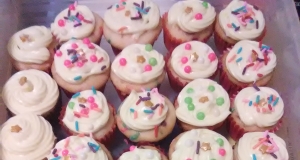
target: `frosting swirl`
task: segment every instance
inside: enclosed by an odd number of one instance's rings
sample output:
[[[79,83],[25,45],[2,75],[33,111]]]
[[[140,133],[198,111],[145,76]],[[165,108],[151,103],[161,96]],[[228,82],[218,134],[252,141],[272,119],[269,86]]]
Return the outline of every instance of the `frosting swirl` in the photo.
[[[156,150],[145,148],[141,148],[143,147],[138,148],[136,147],[132,148],[133,147],[132,145],[131,150],[130,151],[123,153],[119,159],[120,160],[151,160],[161,160],[161,156],[159,152]]]
[[[102,49],[102,48],[95,44],[91,42],[86,38],[82,40],[71,40],[63,44],[57,52],[54,58],[54,62],[55,68],[60,77],[61,77],[66,81],[70,83],[76,84],[81,83],[88,77],[93,75],[100,74],[105,72],[109,69],[110,61],[109,57],[106,51]]]
[[[31,69],[27,70],[20,71],[13,75],[6,83],[2,91],[2,97],[4,102],[10,111],[15,114],[26,113],[33,113],[39,115],[41,115],[49,111],[54,108],[57,102],[59,95],[58,87],[56,82],[46,73],[38,70]]]
[[[268,127],[274,125],[282,118],[284,111],[284,104],[280,96],[274,89],[266,87],[259,87],[260,91],[258,91],[252,87],[247,87],[249,88],[245,88],[238,93],[234,101],[234,107],[238,114],[242,122],[249,126],[255,125],[261,127]]]
[[[43,117],[32,114],[21,114],[11,118],[2,125],[1,134],[2,151],[2,155],[1,160],[15,160],[19,159],[34,160],[40,160],[46,157],[51,150],[54,145],[55,137],[53,133],[51,125],[46,121]]]
[[[107,101],[104,95],[99,91],[93,89],[91,90],[87,90],[74,94],[68,103],[65,114],[62,121],[68,128],[74,132],[79,133],[89,134],[90,133],[95,133],[100,130],[105,126],[108,121],[110,113],[109,107],[107,103]]]
[[[170,9],[168,13],[168,23],[171,24],[175,24],[178,26],[184,31],[188,33],[192,33],[199,32],[211,25],[215,20],[216,15],[215,8],[208,3],[203,1],[195,0],[188,0],[184,1],[181,1],[174,4]]]
[[[171,65],[175,72],[181,77],[191,80],[199,78],[207,78],[213,75],[217,69],[218,61],[218,60],[214,52],[207,44],[197,41],[191,41],[182,44],[176,47],[173,51],[171,57]]]
[[[185,86],[179,94],[177,99],[178,103],[178,107],[176,110],[176,115],[179,120],[188,124],[200,127],[208,126],[212,126],[221,122],[225,120],[230,113],[229,109],[230,107],[230,102],[229,97],[226,91],[216,82],[209,79],[196,79]]]
[[[251,41],[247,40],[243,40],[243,41],[238,42],[229,52],[226,58],[226,62],[223,63],[225,63],[228,70],[234,78],[241,82],[247,83],[254,82],[260,79],[269,74],[273,71],[276,66],[277,63],[276,56],[270,47],[265,45],[260,45],[259,42]]]
[[[164,70],[165,62],[162,54],[159,53],[155,50],[154,50],[150,44],[145,45],[143,44],[133,44],[123,49],[123,50],[115,59],[112,64],[112,71],[120,78],[125,81],[141,84],[146,83],[158,77],[162,74]]]
[[[232,0],[227,7],[220,12],[219,17],[219,22],[226,35],[235,40],[255,39],[256,38],[260,36],[264,30],[265,26],[265,20],[262,12],[255,6],[253,6],[244,1],[238,0]]]
[[[121,120],[130,128],[136,131],[144,131],[153,129],[164,121],[167,115],[168,109],[171,106],[166,106],[166,104],[163,96],[158,93],[157,88],[155,88],[150,91],[146,91],[137,93],[136,91],[132,91],[129,96],[128,96],[120,107],[119,109],[120,115]]]
[[[50,59],[50,52],[47,47],[51,44],[52,40],[52,36],[51,31],[47,28],[43,26],[33,26],[26,28],[14,34],[10,39],[7,46],[9,54],[10,54],[12,58],[20,62],[29,63],[41,64]]]
[[[175,145],[175,150],[172,154],[172,160],[182,160],[189,159],[189,158],[193,160],[210,160],[214,159],[219,160],[232,160],[233,158],[233,153],[231,145],[229,143],[226,138],[219,134],[213,131],[206,129],[195,129],[183,133],[181,137],[180,137]]]

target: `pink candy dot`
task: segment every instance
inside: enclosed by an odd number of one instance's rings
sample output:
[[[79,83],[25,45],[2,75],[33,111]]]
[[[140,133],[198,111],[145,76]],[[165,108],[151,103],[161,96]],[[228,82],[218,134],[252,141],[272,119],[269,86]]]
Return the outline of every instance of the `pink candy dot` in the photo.
[[[61,27],[65,26],[65,21],[61,19],[58,21],[58,25]]]
[[[91,43],[89,39],[88,38],[84,38],[83,41],[84,44],[90,44]]]
[[[71,61],[69,60],[65,60],[64,63],[65,66],[69,66],[71,63]]]
[[[88,48],[90,49],[94,49],[96,47],[94,45],[90,43],[89,45],[88,43]]]
[[[79,67],[82,67],[83,65],[83,63],[79,61],[75,64]]]
[[[152,66],[148,64],[144,67],[145,72],[146,71],[151,71],[152,70]]]
[[[76,43],[72,43],[71,47],[74,49],[78,48],[78,45]]]
[[[197,20],[201,20],[203,16],[202,15],[201,13],[197,13],[195,16],[196,21]]]
[[[69,151],[65,149],[65,150],[62,151],[62,155],[65,156],[67,156],[69,152]]]
[[[62,57],[62,52],[59,50],[56,51],[56,56],[60,57],[61,55]]]
[[[125,66],[127,62],[125,58],[120,58],[119,62],[121,66]]]
[[[79,14],[78,17],[78,19],[83,20],[84,19],[83,15]]]
[[[187,50],[191,50],[191,46],[188,42],[185,46],[186,51]]]
[[[90,107],[91,109],[96,108],[98,108],[98,105],[95,103],[91,103]]]
[[[92,55],[91,57],[90,55],[90,59],[92,62],[96,62],[97,60],[97,56],[96,55]]]
[[[184,64],[188,62],[188,58],[186,56],[181,58],[181,62]]]
[[[87,115],[89,114],[89,112],[88,108],[85,108],[81,110],[80,113]]]
[[[134,149],[137,147],[133,146],[130,146],[130,151],[136,150]]]
[[[69,10],[75,10],[75,8],[74,4],[72,4],[69,6]]]
[[[89,96],[87,100],[89,103],[93,103],[95,101],[94,97],[90,96],[90,98]]]
[[[225,150],[221,148],[220,150],[219,148],[219,153],[221,156],[225,156],[226,155],[226,151]]]
[[[216,55],[214,53],[210,53],[208,56],[208,57],[210,60],[211,63],[213,61],[216,60]]]
[[[189,66],[185,66],[184,70],[186,73],[190,73],[191,71],[191,67]]]

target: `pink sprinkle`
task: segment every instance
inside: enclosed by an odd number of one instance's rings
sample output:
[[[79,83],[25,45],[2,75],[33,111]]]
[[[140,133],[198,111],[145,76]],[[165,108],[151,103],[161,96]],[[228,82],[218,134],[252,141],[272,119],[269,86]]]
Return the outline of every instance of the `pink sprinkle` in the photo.
[[[186,66],[184,69],[184,70],[186,73],[190,73],[191,71],[191,67],[190,66]]]
[[[91,57],[90,55],[90,60],[93,62],[97,62],[97,56],[96,55],[92,55]]]
[[[229,64],[231,62],[235,59],[236,55],[236,54],[234,54],[228,61]]]
[[[127,62],[125,58],[120,58],[119,62],[121,66],[125,66]]]
[[[240,23],[241,24],[244,26],[246,26],[248,24],[241,19],[243,18],[238,18],[238,20]]]
[[[247,99],[243,99],[244,104],[245,103],[249,103],[249,100]]]
[[[90,49],[94,49],[96,47],[94,45],[90,43],[89,45],[88,43],[88,48]]]
[[[197,20],[201,20],[203,17],[201,13],[197,13],[195,16],[196,21]]]
[[[69,60],[65,60],[64,63],[65,66],[69,66],[71,63],[71,61]]]
[[[146,71],[151,71],[152,70],[152,66],[148,64],[144,67],[145,72]]]
[[[79,14],[78,17],[78,19],[83,20],[84,20],[84,19],[83,15]]]
[[[93,111],[95,108],[98,108],[98,105],[95,103],[91,103],[90,107]]]
[[[267,129],[264,133],[264,137],[268,137],[266,136],[270,133],[269,132]]]
[[[79,67],[82,67],[83,65],[83,63],[79,61],[75,64]]]
[[[120,7],[115,9],[118,11],[120,11],[126,8],[123,6],[118,6]]]
[[[67,156],[69,152],[69,151],[65,149],[65,150],[62,151],[62,155],[65,156]]]
[[[98,112],[102,112],[102,109],[100,108],[92,108],[90,109]]]
[[[255,71],[257,71],[261,68],[263,67],[264,63],[261,63],[261,62],[256,66]]]
[[[84,38],[83,41],[84,44],[90,44],[91,43],[89,39],[88,38]]]
[[[90,96],[90,98],[89,96],[87,100],[89,103],[93,103],[95,101],[94,97]]]
[[[188,62],[188,58],[185,56],[181,58],[181,62],[184,64]]]
[[[58,25],[61,27],[65,26],[65,21],[61,19],[58,21]]]
[[[81,110],[80,113],[86,115],[90,114],[89,113],[89,109],[87,108],[85,108]]]
[[[102,57],[98,59],[98,63],[102,62],[104,59],[103,57]]]
[[[188,42],[185,46],[186,51],[187,50],[191,50],[191,46]]]
[[[61,57],[62,56],[62,52],[59,50],[56,51],[56,56]]]
[[[227,24],[228,29],[229,28],[232,28],[232,25],[231,24]]]
[[[72,5],[69,5],[69,10],[75,10],[75,8],[74,4],[70,4]]]
[[[219,153],[221,156],[225,156],[226,155],[226,151],[222,148],[220,150],[219,148]]]
[[[215,53],[210,53],[208,56],[208,57],[210,60],[211,63],[213,61],[216,60],[216,56]]]
[[[64,148],[67,148],[69,144],[70,138],[66,138]]]
[[[74,43],[70,46],[74,49],[78,48],[78,45],[75,43]]]
[[[135,120],[138,116],[138,115],[137,111],[134,111],[134,118]]]
[[[136,147],[134,146],[130,146],[130,151],[134,151]]]

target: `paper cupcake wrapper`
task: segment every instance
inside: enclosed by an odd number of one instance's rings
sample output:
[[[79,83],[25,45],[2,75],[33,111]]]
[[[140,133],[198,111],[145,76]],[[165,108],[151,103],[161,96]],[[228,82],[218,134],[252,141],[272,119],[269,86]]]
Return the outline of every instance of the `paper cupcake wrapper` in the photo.
[[[60,87],[68,98],[72,98],[72,97],[75,93],[70,92],[65,89],[61,87]],[[101,92],[104,93],[104,92],[106,85],[106,84],[100,88],[97,88],[95,89]]]

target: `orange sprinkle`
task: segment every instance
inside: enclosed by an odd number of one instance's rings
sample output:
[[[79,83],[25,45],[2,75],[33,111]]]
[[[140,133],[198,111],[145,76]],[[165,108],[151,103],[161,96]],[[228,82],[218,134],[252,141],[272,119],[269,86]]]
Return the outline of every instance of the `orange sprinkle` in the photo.
[[[125,26],[122,27],[117,31],[120,32],[122,33],[124,30],[129,29]]]
[[[254,147],[253,145],[253,149],[256,149],[258,147],[268,139],[266,138],[264,138],[258,142]]]
[[[228,61],[228,63],[232,62],[236,57],[235,53]]]

